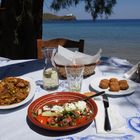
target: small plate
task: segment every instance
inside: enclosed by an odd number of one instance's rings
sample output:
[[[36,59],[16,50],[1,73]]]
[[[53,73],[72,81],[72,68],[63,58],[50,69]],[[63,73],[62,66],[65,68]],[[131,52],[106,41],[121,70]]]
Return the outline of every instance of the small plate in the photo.
[[[86,126],[91,123],[94,119],[97,113],[97,106],[95,102],[91,99],[90,98],[87,102],[87,106],[91,109],[90,110],[94,112],[89,120],[81,124],[75,126],[63,127],[53,127],[44,125],[39,122],[35,119],[33,115],[34,115],[33,112],[37,112],[37,110],[41,108],[45,105],[47,104],[52,105],[50,104],[54,105],[54,104],[56,105],[61,103],[62,104],[67,103],[69,100],[69,102],[73,100],[78,100],[82,99],[86,97],[85,95],[79,93],[69,92],[56,92],[58,93],[54,93],[43,96],[37,99],[33,102],[30,105],[28,109],[28,117],[31,122],[37,126],[48,130],[59,131],[67,131],[77,129],[81,127]]]
[[[34,80],[28,77],[22,76],[18,77],[25,80],[26,80],[30,83],[30,87],[29,91],[30,89],[28,96],[26,97],[27,98],[22,101],[21,102],[9,105],[2,105],[4,106],[0,105],[0,109],[10,109],[18,107],[26,103],[32,99],[34,95],[36,87]]]
[[[101,91],[105,91],[106,94],[114,96],[119,96],[128,95],[134,92],[136,87],[136,84],[132,81],[128,79],[124,78],[120,76],[116,76],[115,74],[115,76],[111,75],[112,76],[103,76],[95,78],[91,81],[90,86],[95,90],[100,92]],[[127,80],[129,87],[127,90],[121,90],[117,92],[108,91],[110,90],[108,89],[103,89],[99,87],[99,84],[102,79],[110,79],[111,78],[117,78],[119,80]]]

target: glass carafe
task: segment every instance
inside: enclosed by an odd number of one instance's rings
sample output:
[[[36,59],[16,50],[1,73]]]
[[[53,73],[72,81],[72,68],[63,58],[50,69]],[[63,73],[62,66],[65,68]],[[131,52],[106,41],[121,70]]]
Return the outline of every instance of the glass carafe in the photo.
[[[56,69],[52,64],[53,57],[54,51],[56,49],[52,48],[43,48],[42,50],[45,61],[45,65],[43,71],[43,88],[46,90],[53,90],[57,89],[59,85],[59,81],[58,74]]]

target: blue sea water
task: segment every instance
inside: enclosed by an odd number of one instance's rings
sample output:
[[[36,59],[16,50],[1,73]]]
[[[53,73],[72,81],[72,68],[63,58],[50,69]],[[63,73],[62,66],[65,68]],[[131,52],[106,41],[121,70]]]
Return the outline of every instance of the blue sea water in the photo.
[[[140,19],[132,20],[133,19],[129,20],[96,20],[95,22],[91,20],[85,20],[67,21],[43,22],[43,39],[47,39],[64,37],[67,38],[76,40],[83,39],[85,40],[85,53],[91,54],[95,54],[101,47],[103,51],[103,55],[121,57],[128,59],[134,63],[140,60],[139,54],[140,52]]]

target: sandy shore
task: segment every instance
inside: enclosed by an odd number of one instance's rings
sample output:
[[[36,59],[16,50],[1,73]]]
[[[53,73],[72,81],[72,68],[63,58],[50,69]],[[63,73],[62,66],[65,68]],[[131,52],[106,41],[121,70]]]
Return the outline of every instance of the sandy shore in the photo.
[[[102,56],[113,57],[117,57],[119,58],[128,60],[130,63],[135,64],[139,62],[140,60],[140,47],[121,47],[119,48],[115,47],[101,47],[102,51]],[[90,48],[92,47],[85,47],[85,53],[90,54],[96,54],[96,53],[99,49],[99,47],[95,46],[94,47]]]

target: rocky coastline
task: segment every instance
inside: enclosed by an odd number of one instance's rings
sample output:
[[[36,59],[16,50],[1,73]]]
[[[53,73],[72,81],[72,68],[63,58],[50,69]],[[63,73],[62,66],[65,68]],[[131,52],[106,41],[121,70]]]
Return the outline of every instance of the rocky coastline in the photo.
[[[66,21],[76,20],[76,16],[75,16],[71,14],[66,15],[62,16],[55,15],[50,13],[44,13],[43,16],[43,21],[58,21],[65,20],[63,21],[67,20]]]

